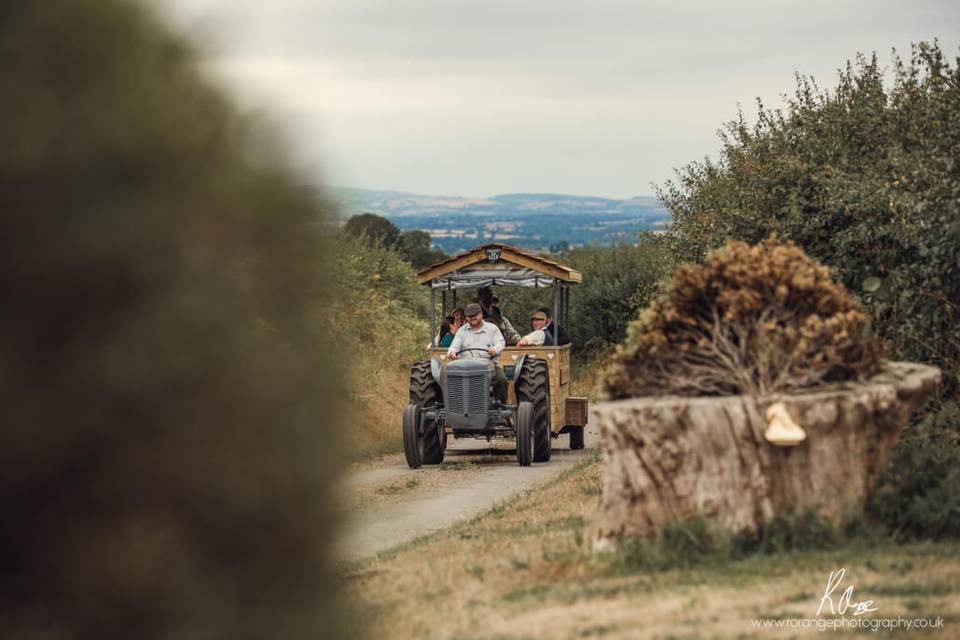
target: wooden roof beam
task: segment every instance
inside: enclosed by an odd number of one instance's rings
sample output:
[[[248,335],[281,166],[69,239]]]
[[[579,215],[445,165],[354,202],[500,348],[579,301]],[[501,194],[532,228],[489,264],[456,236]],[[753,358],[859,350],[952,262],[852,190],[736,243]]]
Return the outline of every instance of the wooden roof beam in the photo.
[[[506,260],[530,269],[550,276],[566,282],[580,282],[581,278],[578,272],[561,268],[537,259],[506,249],[501,252],[501,260]]]
[[[533,270],[566,283],[580,283],[583,279],[579,272],[537,255],[508,245],[494,243],[480,246],[470,251],[438,263],[417,274],[417,283],[424,284],[470,266],[487,260],[486,249],[493,247],[499,247],[501,251],[500,260]]]

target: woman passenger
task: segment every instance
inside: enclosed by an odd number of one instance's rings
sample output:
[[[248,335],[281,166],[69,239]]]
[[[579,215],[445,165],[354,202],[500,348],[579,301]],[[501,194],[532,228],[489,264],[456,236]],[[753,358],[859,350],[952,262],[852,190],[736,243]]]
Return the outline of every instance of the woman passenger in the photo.
[[[438,346],[443,347],[449,347],[451,344],[456,333],[462,325],[462,323],[458,321],[454,315],[450,315],[445,317],[445,318],[441,325],[440,329]]]

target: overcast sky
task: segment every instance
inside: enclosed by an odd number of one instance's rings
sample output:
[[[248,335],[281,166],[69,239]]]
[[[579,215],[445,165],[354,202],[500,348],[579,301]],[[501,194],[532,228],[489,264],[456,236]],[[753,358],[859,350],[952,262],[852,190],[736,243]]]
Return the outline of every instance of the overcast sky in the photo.
[[[834,87],[837,69],[859,52],[877,51],[883,64],[889,63],[892,46],[908,56],[910,43],[937,38],[952,61],[960,51],[960,3],[953,0],[745,0],[741,1],[619,0],[163,0],[173,17],[200,45],[210,69],[224,79],[246,106],[268,112],[274,121],[283,122],[298,157],[323,181],[339,185],[443,195],[486,196],[512,192],[548,192],[615,197],[650,194],[680,166],[718,151],[717,128],[736,116],[738,103],[751,115],[757,96],[772,107],[795,88],[794,72],[815,76],[821,87]]]

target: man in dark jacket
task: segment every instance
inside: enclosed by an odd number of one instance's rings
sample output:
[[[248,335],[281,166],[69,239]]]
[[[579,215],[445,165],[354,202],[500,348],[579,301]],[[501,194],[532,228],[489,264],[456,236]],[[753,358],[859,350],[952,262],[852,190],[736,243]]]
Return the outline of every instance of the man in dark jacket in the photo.
[[[547,324],[543,328],[544,332],[550,336],[547,340],[552,342],[552,338],[554,335],[554,331],[556,331],[556,345],[566,345],[570,343],[569,337],[563,327],[553,322],[552,311],[549,307],[545,307],[537,309],[546,315],[547,319]]]

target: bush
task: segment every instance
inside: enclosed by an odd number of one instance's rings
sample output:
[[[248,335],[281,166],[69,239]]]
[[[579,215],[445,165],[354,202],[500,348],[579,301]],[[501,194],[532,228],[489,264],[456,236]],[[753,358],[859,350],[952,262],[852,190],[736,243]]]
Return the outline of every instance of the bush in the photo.
[[[860,538],[867,539],[871,534],[867,532],[850,536],[814,510],[799,512],[789,508],[784,514],[776,516],[755,532],[725,530],[714,525],[703,515],[696,515],[680,521],[665,523],[655,535],[649,538],[638,537],[621,540],[610,562],[610,570],[614,573],[630,573],[640,571],[662,571],[741,559],[753,554],[767,554],[830,549],[849,539]]]
[[[897,359],[927,362],[944,368],[944,397],[956,393],[960,350],[960,166],[955,153],[960,146],[960,69],[950,65],[936,43],[915,45],[909,64],[894,56],[892,86],[886,90],[876,56],[846,66],[833,93],[821,91],[812,79],[800,77],[796,91],[783,109],[767,110],[760,106],[755,127],[748,126],[742,117],[725,125],[722,134],[723,147],[718,161],[693,162],[679,171],[677,181],[665,183],[658,193],[674,219],[668,239],[683,260],[702,261],[707,250],[732,238],[755,243],[773,233],[802,247],[809,255],[835,269],[842,284],[860,296],[876,330]]]
[[[955,428],[960,421],[960,412],[955,401],[948,401],[936,412],[927,415],[921,422],[910,429],[895,450],[888,468],[879,478],[877,488],[868,505],[868,511],[888,528],[898,538],[929,538],[960,537],[960,436]]]
[[[201,76],[189,46],[162,26],[149,11],[128,0],[54,0],[0,3],[0,105],[0,218],[0,398],[3,408],[0,497],[3,505],[1,615],[5,638],[310,638],[340,636],[331,553],[335,522],[332,491],[339,466],[337,395],[332,388],[339,375],[316,315],[329,292],[316,229],[327,218],[323,203],[264,141],[267,137]]]
[[[627,573],[639,571],[659,571],[696,566],[707,562],[727,559],[729,555],[728,541],[732,538],[724,532],[718,530],[704,517],[699,515],[680,521],[666,523],[653,538],[634,537],[619,541],[617,550],[611,561],[611,570],[616,573]]]
[[[398,250],[416,271],[441,261],[447,257],[443,251],[432,249],[432,238],[428,232],[420,230],[411,230],[400,233],[398,245]]]
[[[552,258],[581,272],[583,279],[582,283],[571,288],[569,326],[565,326],[573,346],[572,354],[575,364],[584,365],[602,357],[624,338],[629,322],[658,292],[662,280],[674,265],[668,249],[648,236],[642,236],[637,244],[577,248]],[[504,312],[521,335],[529,332],[528,315],[534,308],[553,304],[550,289],[532,290],[509,289],[505,287],[497,290]]]
[[[399,253],[365,239],[342,233],[324,239],[329,258],[335,266],[331,275],[335,295],[331,296],[317,318],[327,330],[334,351],[347,366],[339,382],[352,410],[349,422],[353,427],[346,431],[355,456],[379,453],[400,448],[400,420],[407,401],[410,363],[424,356],[426,344],[430,341],[428,321],[429,293],[426,287],[417,284],[413,269]]]
[[[741,532],[732,538],[731,545],[733,555],[741,556],[753,553],[763,553],[767,554],[793,551],[827,549],[834,547],[844,537],[842,532],[814,509],[809,509],[799,512],[792,508],[788,508],[781,514],[775,516],[754,532]]]
[[[568,330],[572,343],[576,346],[575,358],[581,362],[589,362],[607,352],[624,339],[629,323],[656,295],[663,279],[673,266],[672,259],[662,247],[644,237],[636,245],[620,245],[574,249],[561,257],[560,261],[582,272],[583,283],[574,288],[571,297],[571,317]]]
[[[665,393],[683,395],[767,394],[872,375],[878,365],[878,347],[864,335],[868,319],[845,289],[831,279],[831,270],[809,259],[797,246],[773,240],[751,247],[741,242],[730,242],[725,250],[712,253],[707,265],[685,265],[676,270],[669,291],[651,305],[631,328],[627,342],[619,349],[605,377],[605,391],[612,397],[630,397]]]
[[[773,233],[798,244],[810,255],[835,269],[840,281],[857,294],[871,316],[873,328],[893,358],[931,363],[944,370],[942,393],[928,408],[943,429],[910,428],[894,455],[890,470],[881,482],[874,510],[895,530],[905,535],[957,535],[953,509],[960,497],[960,488],[949,462],[957,459],[958,415],[947,408],[960,388],[960,197],[960,164],[955,153],[960,146],[960,67],[949,62],[935,42],[915,45],[908,63],[894,54],[892,86],[884,87],[884,73],[875,56],[846,65],[833,92],[822,91],[811,78],[799,77],[794,95],[782,109],[769,110],[760,105],[756,125],[749,127],[742,116],[723,127],[720,160],[690,163],[658,191],[674,223],[665,239],[682,260],[703,261],[706,251],[733,238],[755,243]]]
[[[878,511],[895,530],[919,536],[928,525],[930,535],[956,535],[945,512],[928,521],[917,504],[957,504],[960,487],[942,461],[955,458],[960,420],[944,403],[957,402],[960,389],[960,191],[960,166],[955,157],[960,144],[960,68],[949,63],[936,43],[915,44],[909,63],[894,55],[892,87],[884,87],[884,73],[875,56],[846,65],[833,92],[822,91],[811,78],[799,77],[795,94],[782,109],[768,110],[760,105],[756,126],[749,127],[742,117],[725,125],[721,133],[723,144],[719,161],[694,162],[680,170],[676,181],[665,183],[658,193],[675,220],[666,240],[682,260],[702,261],[707,250],[734,238],[754,243],[774,232],[835,269],[842,283],[857,294],[871,316],[873,328],[894,358],[938,365],[945,376],[941,392],[928,409],[946,429],[935,435],[926,429],[910,430],[895,451],[888,477],[881,485],[882,499]],[[934,475],[927,465],[945,471]]]

